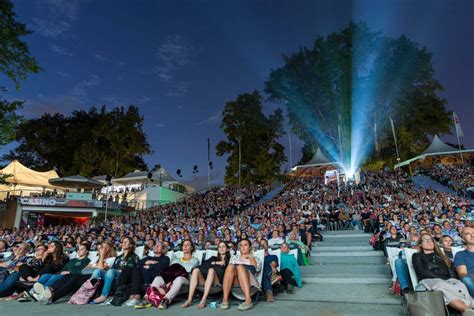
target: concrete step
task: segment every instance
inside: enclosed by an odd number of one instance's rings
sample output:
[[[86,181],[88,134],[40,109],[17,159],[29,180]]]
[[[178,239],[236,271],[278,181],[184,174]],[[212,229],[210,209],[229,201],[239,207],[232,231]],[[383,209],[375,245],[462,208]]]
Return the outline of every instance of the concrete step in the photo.
[[[376,274],[364,277],[356,277],[352,274],[344,274],[320,275],[314,275],[302,273],[302,276],[305,283],[312,284],[317,283],[328,284],[326,283],[335,284],[384,284],[388,287],[391,283],[391,278],[385,275],[380,274]]]
[[[367,304],[374,304],[372,303],[391,305],[401,305],[401,298],[390,294],[388,286],[384,284],[350,284],[318,283],[307,283],[300,289],[295,289],[293,294],[282,293],[277,296],[277,300],[286,300],[312,302],[325,302],[344,303]]]
[[[320,244],[315,247],[312,248],[312,253],[317,252],[315,253],[322,252],[331,252],[352,251],[373,251],[373,247],[369,245],[363,246],[356,246],[352,245],[348,246],[343,245],[337,246],[328,246],[324,244]]]
[[[336,252],[323,252],[315,253],[314,256],[321,257],[383,257],[383,252],[379,251],[375,251],[371,250],[372,251],[356,251]]]
[[[351,231],[336,231],[336,232],[328,234],[323,234],[323,237],[327,239],[340,238],[363,238],[370,239],[370,235],[368,234]]]
[[[337,239],[324,239],[324,241],[323,242],[319,242],[313,243],[313,247],[328,246],[370,246],[369,243],[369,239],[350,240],[346,240],[342,241]]]
[[[325,230],[327,231],[323,231],[320,233],[324,236],[329,235],[339,235],[344,234],[348,235],[359,234],[364,234],[369,237],[370,233],[364,233],[363,231],[359,230],[353,230],[347,229],[349,230],[341,230],[331,231]]]
[[[388,278],[390,278],[390,266],[381,264],[373,265],[368,266],[363,264],[341,263],[336,264],[332,263],[330,264],[314,264],[310,266],[307,266],[302,269],[301,268],[302,274],[322,275],[337,274],[351,274],[354,276],[363,276],[378,274],[384,275]]]
[[[314,254],[310,259],[313,264],[320,264],[339,263],[348,264],[348,258],[339,256],[324,256],[322,257],[318,254]],[[386,259],[382,256],[372,257],[367,257],[361,256],[363,257],[353,257],[349,260],[351,264],[363,264],[367,265],[382,264],[386,264]]]

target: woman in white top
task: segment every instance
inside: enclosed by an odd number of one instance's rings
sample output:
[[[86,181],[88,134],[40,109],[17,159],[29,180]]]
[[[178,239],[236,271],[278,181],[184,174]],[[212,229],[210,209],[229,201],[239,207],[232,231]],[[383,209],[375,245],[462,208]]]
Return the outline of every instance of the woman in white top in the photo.
[[[182,266],[189,274],[196,267],[199,265],[199,260],[193,256],[193,254],[195,247],[191,240],[185,239],[182,244],[182,248],[183,256],[178,259],[175,255],[169,265],[178,264]],[[172,300],[178,295],[181,288],[184,284],[189,285],[189,279],[183,276],[179,276],[172,281],[172,285],[159,305],[159,309],[167,309]],[[154,279],[151,285],[161,291],[164,285],[169,286],[160,275]]]
[[[279,234],[278,230],[273,230],[272,235],[272,239],[271,237],[268,241],[269,246],[271,247],[275,245],[280,245],[284,243],[285,241],[281,236],[280,238]]]
[[[255,278],[255,274],[261,269],[261,262],[251,254],[251,242],[247,239],[242,239],[239,244],[240,255],[233,255],[230,260],[229,264],[225,271],[223,285],[223,300],[221,305],[221,309],[229,309],[228,300],[232,286],[240,286],[245,296],[245,301],[239,305],[239,310],[243,311],[251,309],[253,306],[250,294],[251,285],[258,286],[258,283]]]

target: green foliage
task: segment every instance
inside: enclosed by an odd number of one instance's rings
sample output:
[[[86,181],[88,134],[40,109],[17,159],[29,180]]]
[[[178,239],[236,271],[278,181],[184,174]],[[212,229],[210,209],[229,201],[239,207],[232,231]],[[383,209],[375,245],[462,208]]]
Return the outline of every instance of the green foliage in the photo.
[[[108,112],[104,106],[99,109],[94,107],[87,111],[82,110],[73,112],[68,118],[60,114],[45,114],[39,118],[26,121],[20,125],[17,135],[18,147],[3,157],[4,161],[17,159],[29,167],[39,170],[50,170],[55,168],[63,175],[80,174],[86,176],[93,176],[105,174],[119,176],[137,169],[147,169],[141,156],[152,152],[142,129],[143,119],[139,114],[137,107],[133,106],[115,108]]]
[[[441,84],[435,79],[431,53],[403,35],[398,38],[390,38],[371,30],[366,23],[351,23],[339,32],[317,37],[311,48],[303,47],[293,54],[283,56],[284,65],[278,69],[272,70],[265,84],[265,90],[269,95],[269,100],[281,102],[286,105],[292,130],[307,144],[318,144],[334,153],[339,153],[337,124],[342,125],[343,152],[346,160],[350,154],[350,148],[345,148],[344,144],[351,143],[351,131],[355,128],[371,131],[374,144],[370,157],[385,158],[395,153],[389,121],[389,117],[393,118],[396,125],[402,159],[412,156],[428,145],[429,135],[449,133],[450,114],[445,108],[446,101],[437,95],[443,90]],[[358,127],[352,127],[354,115],[357,119]],[[363,143],[370,141],[364,138]]]
[[[283,114],[281,109],[277,109],[267,117],[262,110],[262,99],[258,91],[254,91],[251,95],[247,93],[239,95],[235,101],[227,102],[223,112],[223,116],[221,127],[227,137],[227,141],[222,141],[217,144],[216,148],[218,157],[229,153],[227,161],[225,180],[226,184],[238,184],[239,160],[239,139],[241,143],[241,184],[244,185],[254,183],[270,183],[278,177],[279,177],[281,164],[286,161],[284,154],[284,147],[277,142],[280,137],[284,135],[283,124]]]
[[[13,10],[13,5],[10,0],[0,0],[0,73],[3,73],[15,83],[17,90],[19,87],[19,81],[25,79],[29,73],[38,73],[41,69],[35,58],[30,55],[29,48],[26,42],[22,41],[21,37],[31,34],[32,32],[27,29],[25,24],[21,23],[16,19],[16,15]]]
[[[19,89],[19,81],[26,79],[28,74],[32,73],[36,73],[41,70],[35,58],[30,55],[29,49],[27,43],[21,40],[21,37],[31,34],[24,24],[18,21],[13,10],[13,3],[9,0],[0,0],[0,73],[13,81],[17,90]],[[0,86],[0,146],[7,144],[14,140],[16,129],[23,119],[15,112],[23,106],[23,101],[9,101],[2,98],[1,93],[6,91],[5,87]],[[4,184],[6,176],[0,176],[0,184]]]

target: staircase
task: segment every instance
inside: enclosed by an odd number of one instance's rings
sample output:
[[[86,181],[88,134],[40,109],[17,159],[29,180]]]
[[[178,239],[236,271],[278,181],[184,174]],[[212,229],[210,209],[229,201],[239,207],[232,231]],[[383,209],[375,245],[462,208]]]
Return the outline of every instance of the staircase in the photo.
[[[282,294],[278,295],[278,300],[296,301],[305,304],[314,304],[314,315],[404,315],[400,297],[390,295],[389,288],[391,281],[390,266],[385,265],[386,260],[381,251],[373,251],[372,247],[368,244],[369,234],[352,231],[336,231],[323,233],[324,242],[314,243],[311,260],[314,264],[311,266],[301,267],[304,284],[302,289],[295,289],[294,295]]]
[[[456,192],[453,190],[441,184],[427,176],[423,175],[417,175],[412,177],[412,180],[415,186],[418,190],[421,189],[425,189],[434,188],[432,189],[438,192],[442,192],[452,194],[453,196],[457,196]]]
[[[282,186],[278,186],[263,196],[262,198],[252,205],[252,207],[253,207],[262,203],[264,203],[273,199],[283,188]]]

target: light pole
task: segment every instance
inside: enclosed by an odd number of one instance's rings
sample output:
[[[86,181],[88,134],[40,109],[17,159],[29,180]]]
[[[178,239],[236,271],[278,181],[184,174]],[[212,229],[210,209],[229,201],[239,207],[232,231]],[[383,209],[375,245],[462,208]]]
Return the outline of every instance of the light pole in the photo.
[[[240,188],[241,184],[241,136],[239,135],[238,143],[239,147],[239,160],[238,177],[238,184]]]

